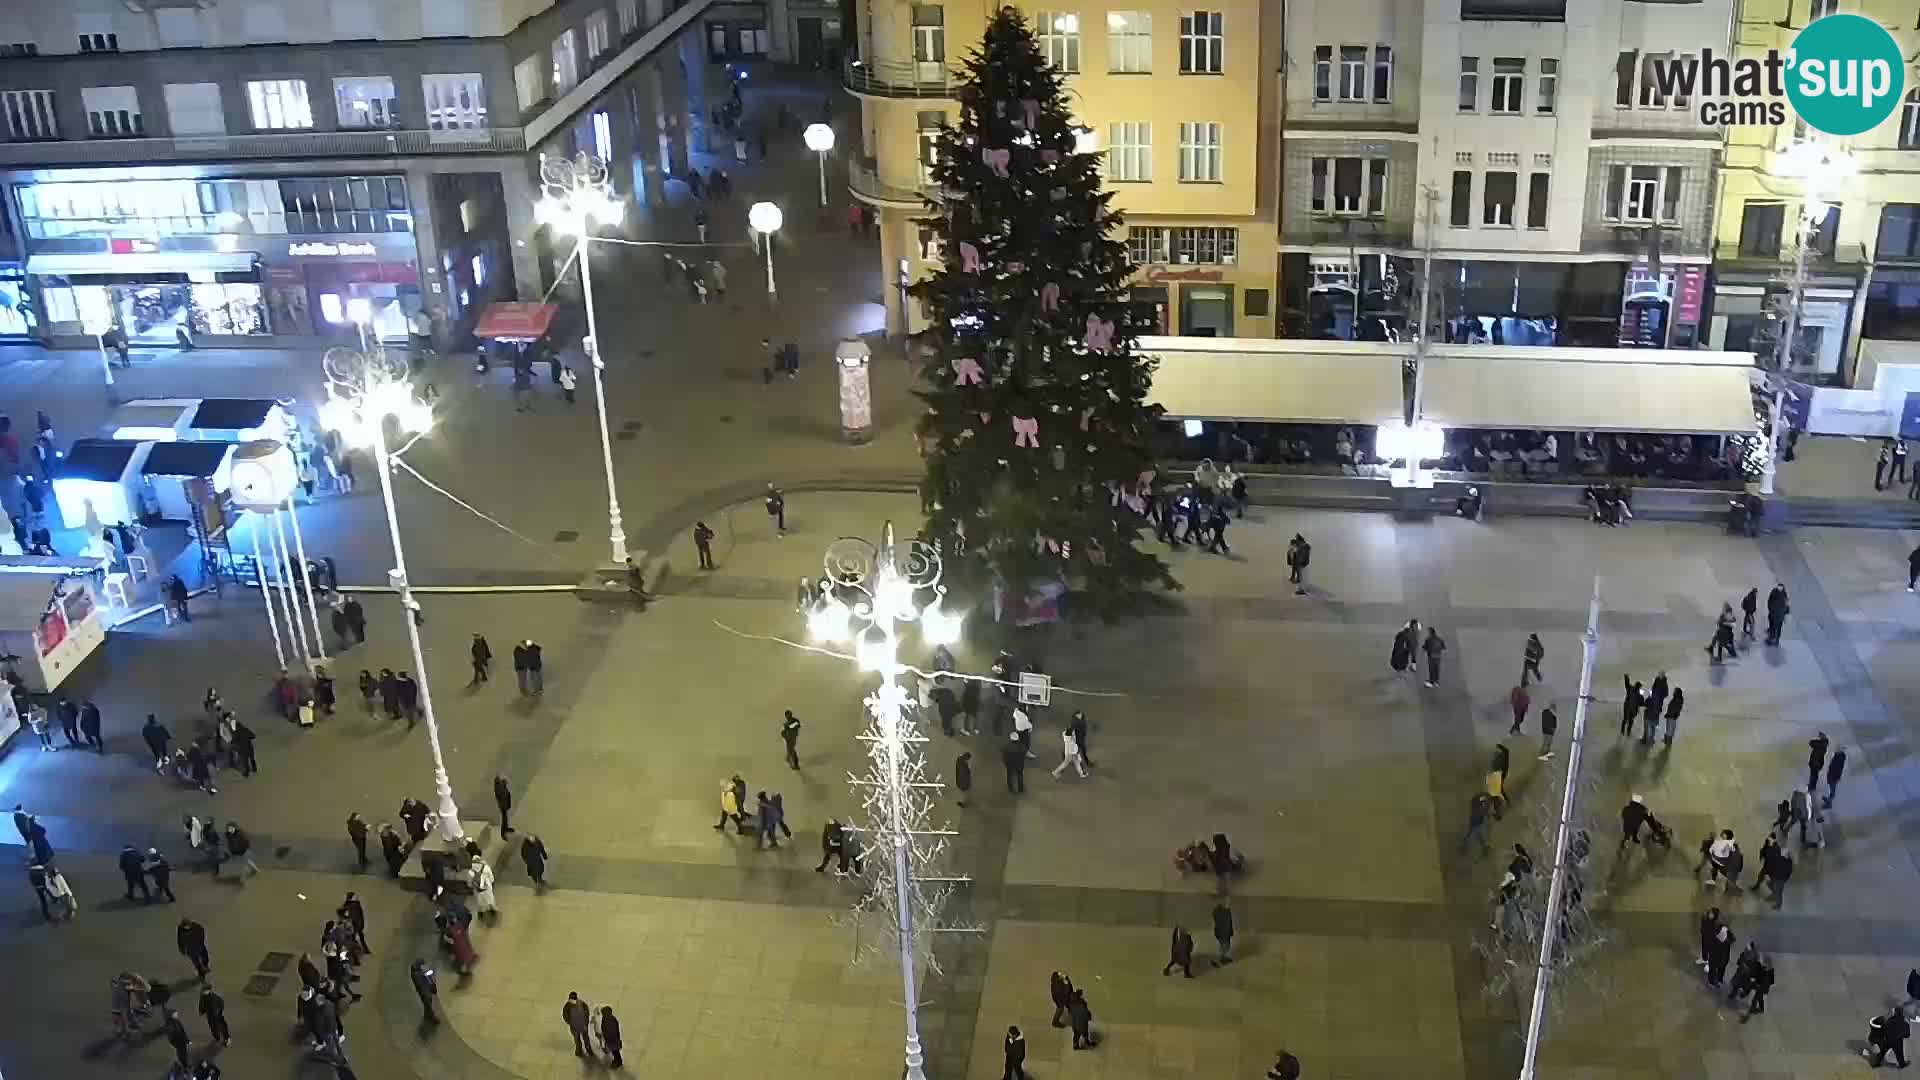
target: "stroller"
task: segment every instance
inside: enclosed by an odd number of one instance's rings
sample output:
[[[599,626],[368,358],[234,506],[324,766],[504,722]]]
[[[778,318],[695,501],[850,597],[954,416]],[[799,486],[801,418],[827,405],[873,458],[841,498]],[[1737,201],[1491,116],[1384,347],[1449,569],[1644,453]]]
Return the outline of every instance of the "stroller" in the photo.
[[[1672,847],[1672,829],[1649,812],[1645,823],[1648,831],[1647,838],[1649,844],[1657,844],[1670,851]]]

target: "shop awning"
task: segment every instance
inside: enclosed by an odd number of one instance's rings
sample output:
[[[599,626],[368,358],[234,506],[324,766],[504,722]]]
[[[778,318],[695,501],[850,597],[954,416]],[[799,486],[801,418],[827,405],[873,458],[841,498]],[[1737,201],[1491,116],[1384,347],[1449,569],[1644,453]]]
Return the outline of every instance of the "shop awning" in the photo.
[[[1159,360],[1148,399],[1162,406],[1170,419],[1291,423],[1351,423],[1372,425],[1397,421],[1404,415],[1400,349],[1346,343],[1162,337],[1141,339],[1142,349]]]
[[[1424,381],[1423,418],[1446,428],[1520,429],[1687,434],[1751,434],[1756,426],[1748,372],[1752,365],[1751,354],[1666,352],[1671,362],[1635,362],[1625,359],[1633,350],[1603,350],[1619,354],[1623,359],[1602,361],[1485,355],[1431,357]],[[1538,351],[1574,355],[1585,350],[1553,349]]]
[[[115,253],[97,252],[93,253],[50,253],[29,255],[26,268],[28,275],[134,275],[146,273],[247,272],[252,270],[257,256],[251,252],[177,252]]]
[[[188,425],[188,429],[225,430],[249,430],[260,427],[272,414],[279,402],[272,399],[210,398],[199,403]]]
[[[125,475],[130,463],[143,443],[125,440],[83,439],[75,442],[55,470],[55,479],[74,479],[107,482],[119,482]]]
[[[548,330],[557,311],[557,306],[549,303],[527,302],[497,302],[488,306],[482,314],[473,331],[475,337],[484,339],[533,341],[542,337]]]
[[[235,444],[227,442],[177,441],[155,443],[141,470],[141,475],[202,478],[215,476],[227,455],[233,452]]]

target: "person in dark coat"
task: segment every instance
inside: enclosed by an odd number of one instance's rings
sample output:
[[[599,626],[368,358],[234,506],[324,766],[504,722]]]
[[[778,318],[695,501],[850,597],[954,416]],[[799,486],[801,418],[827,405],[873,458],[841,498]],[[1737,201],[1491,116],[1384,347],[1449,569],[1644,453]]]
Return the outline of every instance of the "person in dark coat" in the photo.
[[[366,940],[365,931],[366,919],[363,905],[355,892],[348,891],[339,910],[347,925],[351,927],[353,935],[353,943],[361,955],[371,955],[372,951]]]
[[[529,835],[523,840],[520,853],[531,880],[539,887],[544,887],[544,876],[548,855],[543,842],[538,835]]]
[[[1769,593],[1766,602],[1767,618],[1768,622],[1765,643],[1770,646],[1779,646],[1785,620],[1790,611],[1787,589],[1783,583],[1777,583]]]
[[[1072,735],[1079,752],[1081,760],[1087,769],[1093,769],[1095,765],[1088,754],[1088,723],[1083,711],[1076,710],[1071,716],[1068,726],[1068,732]]]
[[[154,891],[165,897],[168,902],[175,902],[177,898],[170,887],[173,870],[170,863],[156,848],[150,847],[144,861],[144,871],[151,880]]]
[[[1888,1055],[1892,1055],[1898,1068],[1905,1069],[1908,1065],[1904,1050],[1904,1043],[1910,1034],[1910,1025],[1903,1006],[1894,1008],[1882,1017],[1877,1017],[1870,1022],[1869,1042],[1870,1048],[1860,1051],[1872,1067],[1880,1068]]]
[[[1743,614],[1741,631],[1744,639],[1751,640],[1755,637],[1755,621],[1758,604],[1759,591],[1757,587],[1749,590],[1743,597],[1741,604],[1741,609]]]
[[[379,693],[383,710],[390,721],[399,719],[401,715],[401,704],[397,674],[390,668],[382,668],[378,678]]]
[[[1172,932],[1169,961],[1163,968],[1163,976],[1171,974],[1172,969],[1177,966],[1183,970],[1186,978],[1194,978],[1191,966],[1194,948],[1194,943],[1190,933],[1182,926],[1175,926]]]
[[[388,823],[382,822],[379,827],[379,833],[383,856],[388,868],[390,877],[398,878],[406,859],[405,847],[397,831]]]
[[[167,1008],[165,1015],[163,1030],[168,1042],[173,1048],[178,1066],[183,1070],[191,1067],[189,1051],[190,1039],[177,1009]]]
[[[603,1006],[600,1011],[600,1030],[602,1043],[610,1057],[609,1064],[611,1068],[617,1069],[625,1067],[622,1056],[623,1038],[619,1021],[610,1006]]]
[[[328,717],[335,714],[337,703],[337,694],[333,677],[323,667],[315,670],[313,690],[313,698],[316,711]]]
[[[32,849],[34,862],[52,867],[55,855],[46,828],[36,818],[31,821],[30,829],[29,844]]]
[[[1725,925],[1719,907],[1708,908],[1698,921],[1698,935],[1699,957],[1694,963],[1703,969],[1709,966],[1714,941],[1720,928]]]
[[[1082,990],[1076,988],[1072,993],[1068,1008],[1069,1018],[1072,1031],[1072,1049],[1078,1050],[1094,1047],[1096,1042],[1091,1032],[1091,1012]]]
[[[1231,945],[1235,930],[1233,915],[1228,898],[1222,897],[1216,904],[1212,912],[1214,936],[1221,951],[1216,965],[1223,965],[1232,962]]]
[[[489,643],[483,635],[476,633],[472,636],[470,651],[472,670],[472,678],[469,686],[489,682],[492,654]]]
[[[149,713],[142,730],[142,738],[155,758],[157,768],[162,768],[169,755],[170,734],[166,728],[160,724],[154,714]]]
[[[1622,707],[1622,717],[1619,734],[1623,736],[1631,734],[1634,723],[1647,699],[1641,684],[1632,680],[1630,676],[1623,676],[1624,693]]]
[[[1026,1046],[1023,1034],[1018,1026],[1009,1026],[1004,1045],[1004,1065],[1003,1080],[1027,1080],[1024,1065],[1026,1054]]]
[[[225,1017],[225,1002],[223,997],[216,992],[211,982],[203,977],[198,1002],[198,1010],[207,1023],[211,1039],[223,1046],[230,1046],[232,1041],[230,1028]]]
[[[439,1022],[434,1005],[437,995],[437,986],[433,972],[424,959],[416,959],[410,966],[410,980],[423,1008],[423,1022],[435,1024]]]
[[[1826,776],[1828,791],[1822,802],[1823,807],[1831,808],[1837,791],[1837,786],[1844,774],[1847,758],[1847,750],[1843,747],[1833,752],[1826,766]]]
[[[791,710],[784,710],[780,733],[785,749],[785,758],[791,769],[798,770],[800,766],[797,751],[797,742],[802,726],[800,722]]]
[[[367,850],[368,828],[365,822],[357,812],[351,812],[346,822],[346,829],[357,856],[357,865],[364,867],[370,862]]]
[[[822,826],[821,841],[822,859],[816,867],[816,873],[824,873],[830,861],[839,856],[844,861],[842,854],[844,843],[844,831],[837,819],[830,819]]]
[[[1050,977],[1050,999],[1054,1006],[1054,1013],[1050,1024],[1057,1028],[1066,1026],[1064,1018],[1067,1013],[1074,989],[1071,978],[1056,970]]]
[[[1815,737],[1808,741],[1809,750],[1808,761],[1808,780],[1806,787],[1810,794],[1816,791],[1821,771],[1825,764],[1830,743],[1825,731],[1818,731]]]
[[[1006,774],[1006,780],[1009,793],[1024,793],[1024,771],[1026,760],[1026,751],[1016,732],[1000,747]]]
[[[206,941],[206,932],[204,926],[194,920],[183,918],[179,923],[176,933],[176,949],[193,964],[198,978],[204,979],[210,969],[210,958]]]
[[[1430,627],[1421,647],[1427,658],[1427,675],[1426,686],[1432,688],[1437,686],[1440,676],[1442,655],[1447,647],[1444,640],[1435,629]]]
[[[1675,687],[1666,709],[1666,723],[1663,731],[1662,740],[1664,745],[1671,746],[1676,733],[1677,723],[1684,709],[1685,699],[1683,689]]]
[[[563,1004],[562,1017],[568,1028],[572,1037],[576,1056],[587,1057],[593,1056],[590,1034],[590,1011],[587,1005],[580,1000],[577,992],[570,992],[567,1001]]]
[[[1623,851],[1629,843],[1638,844],[1640,831],[1651,815],[1642,796],[1635,793],[1621,811],[1622,836],[1616,851]]]
[[[514,831],[509,824],[509,815],[512,804],[512,798],[510,786],[505,776],[496,774],[493,781],[493,792],[502,822],[502,836],[511,835]]]
[[[366,620],[363,608],[357,599],[349,595],[342,607],[343,613],[354,636],[356,643],[364,643]]]
[[[957,804],[962,807],[966,806],[973,782],[970,750],[957,755],[955,766],[955,787],[959,794]]]
[[[78,725],[79,717],[79,708],[64,695],[57,700],[54,710],[69,746],[77,748],[83,746]]]
[[[131,902],[134,898],[134,891],[137,887],[142,894],[141,899],[148,903],[152,903],[152,895],[145,876],[144,860],[134,845],[129,844],[124,846],[118,858],[118,865],[125,882],[125,899]]]
[[[79,728],[87,745],[93,747],[97,753],[104,753],[104,744],[101,733],[101,714],[97,705],[88,699],[81,705],[78,720]]]
[[[408,722],[410,730],[417,722],[420,715],[420,691],[418,682],[407,671],[400,671],[396,676],[395,689],[399,707]]]
[[[1301,1074],[1301,1064],[1296,1055],[1282,1049],[1275,1064],[1269,1071],[1267,1075],[1267,1080],[1300,1080]]]
[[[1723,985],[1724,973],[1732,955],[1732,948],[1736,938],[1730,927],[1722,923],[1708,944],[1706,979],[1707,985],[1716,989]]]
[[[976,679],[966,679],[963,684],[960,695],[961,734],[972,735],[977,732],[977,724],[981,703],[981,682]]]

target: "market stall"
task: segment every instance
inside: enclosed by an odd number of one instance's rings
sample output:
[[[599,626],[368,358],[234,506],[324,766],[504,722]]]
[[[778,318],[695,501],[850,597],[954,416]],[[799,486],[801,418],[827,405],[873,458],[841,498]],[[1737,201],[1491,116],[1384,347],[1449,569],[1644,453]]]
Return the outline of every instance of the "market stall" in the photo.
[[[55,470],[52,486],[64,529],[86,529],[91,540],[103,525],[132,525],[139,521],[142,489],[140,473],[153,442],[110,439],[84,439],[76,441]]]
[[[89,582],[83,577],[57,577],[34,573],[0,573],[0,651],[19,657],[14,665],[27,689],[41,694],[55,689],[104,642],[106,628]]]
[[[269,439],[287,443],[292,441],[294,422],[287,405],[273,399],[235,398],[209,398],[200,400],[180,436],[184,439],[232,442],[246,442]]]
[[[185,398],[154,398],[129,400],[112,413],[106,426],[114,439],[157,441],[173,441],[184,437],[201,399]]]
[[[223,503],[229,488],[233,457],[241,444],[221,441],[180,441],[154,443],[141,470],[146,506],[158,518],[177,521],[195,521],[194,506],[198,504],[204,519],[215,515],[208,513]]]

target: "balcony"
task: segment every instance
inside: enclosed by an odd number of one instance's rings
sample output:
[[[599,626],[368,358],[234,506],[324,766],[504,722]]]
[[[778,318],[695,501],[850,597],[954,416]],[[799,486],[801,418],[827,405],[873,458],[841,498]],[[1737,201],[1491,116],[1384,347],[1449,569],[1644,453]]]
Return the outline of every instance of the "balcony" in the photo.
[[[869,157],[855,157],[848,161],[849,187],[860,200],[878,205],[919,210],[924,209],[926,199],[937,195],[930,187],[904,188],[883,182],[879,177],[875,160]]]
[[[849,59],[842,68],[845,87],[853,93],[881,97],[930,98],[956,98],[963,82],[942,63],[922,63],[910,61],[868,61]]]
[[[208,136],[113,139],[54,142],[0,143],[0,165],[33,167],[38,166],[146,164],[251,159],[390,157],[447,154],[478,154],[524,152],[527,143],[521,128],[497,129],[299,132]]]

